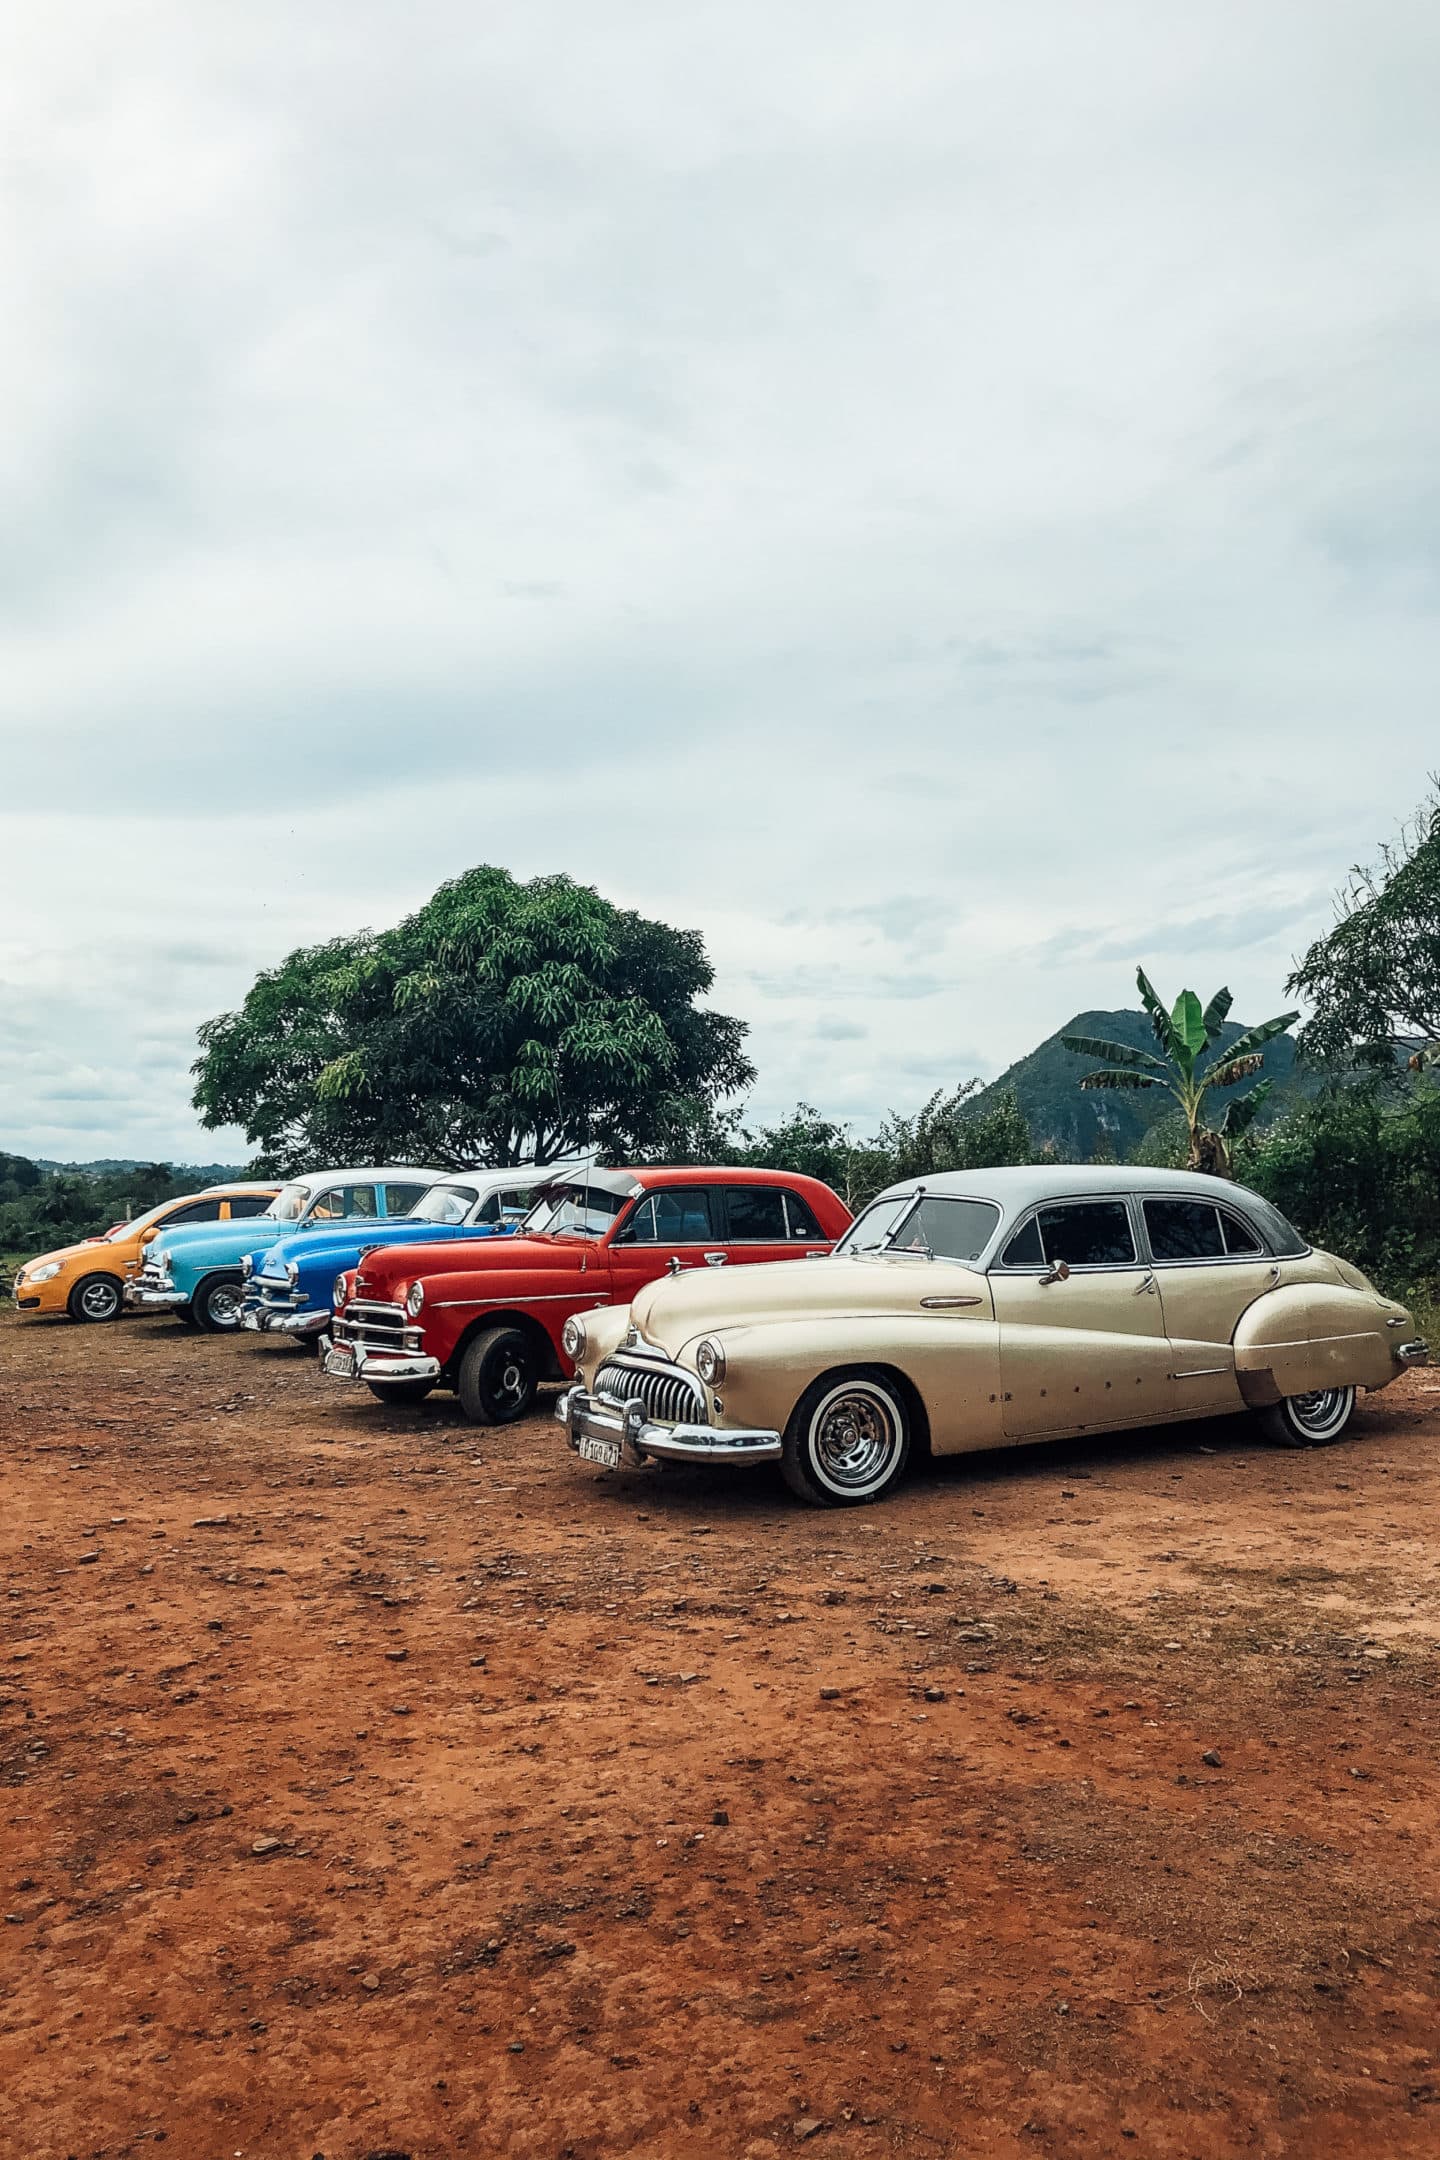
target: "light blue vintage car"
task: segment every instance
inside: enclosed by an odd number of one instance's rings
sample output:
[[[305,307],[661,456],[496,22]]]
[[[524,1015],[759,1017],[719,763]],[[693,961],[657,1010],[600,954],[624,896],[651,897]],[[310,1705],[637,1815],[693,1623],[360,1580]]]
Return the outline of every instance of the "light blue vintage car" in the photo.
[[[345,1224],[396,1225],[447,1173],[441,1170],[411,1166],[370,1167],[313,1173],[285,1185],[262,1215],[243,1222],[198,1224],[163,1234],[150,1246],[140,1275],[126,1287],[126,1303],[132,1310],[167,1310],[184,1322],[212,1332],[239,1327],[243,1292],[243,1260],[282,1238],[313,1236]]]
[[[353,1219],[328,1227],[304,1229],[245,1256],[241,1324],[246,1330],[287,1335],[302,1340],[318,1337],[330,1323],[335,1278],[357,1266],[363,1253],[382,1243],[388,1247],[420,1241],[428,1246],[454,1239],[470,1240],[513,1232],[531,1206],[536,1180],[555,1174],[518,1167],[458,1173],[431,1188],[403,1220],[380,1223]]]

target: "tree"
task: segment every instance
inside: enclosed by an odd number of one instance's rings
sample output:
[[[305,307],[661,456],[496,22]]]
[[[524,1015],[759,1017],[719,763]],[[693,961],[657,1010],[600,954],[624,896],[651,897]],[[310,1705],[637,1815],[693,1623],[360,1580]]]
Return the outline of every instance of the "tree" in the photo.
[[[520,883],[504,870],[483,865],[442,886],[425,905],[394,928],[296,951],[257,980],[240,1008],[202,1026],[194,1101],[208,1127],[239,1124],[258,1150],[258,1167],[287,1172],[323,1163],[410,1160],[451,1168],[474,1160],[548,1162],[591,1146],[620,1159],[682,1152],[692,1131],[712,1125],[717,1103],[752,1080],[741,1021],[696,1006],[714,979],[701,937],[621,909],[563,874]]]
[[[1004,1089],[987,1109],[976,1112],[971,1100],[983,1087],[978,1077],[961,1084],[949,1095],[938,1089],[916,1115],[908,1117],[892,1112],[883,1120],[874,1145],[891,1162],[887,1182],[951,1170],[969,1170],[1023,1163],[1035,1159],[1031,1135],[1013,1089]]]
[[[1301,1050],[1310,1060],[1337,1070],[1394,1070],[1397,1049],[1414,1070],[1440,1063],[1440,795],[1435,794],[1396,842],[1381,849],[1378,866],[1352,868],[1330,933],[1313,943],[1286,985],[1288,992],[1302,994],[1314,1009],[1299,1038]]]
[[[1251,1125],[1274,1084],[1269,1079],[1228,1105],[1218,1130],[1205,1124],[1205,1103],[1210,1090],[1229,1088],[1261,1071],[1264,1045],[1287,1029],[1299,1016],[1291,1011],[1244,1032],[1215,1059],[1205,1060],[1219,1042],[1233,1000],[1228,987],[1218,990],[1204,1009],[1194,991],[1184,988],[1168,1013],[1142,968],[1137,970],[1137,986],[1162,1056],[1097,1038],[1066,1034],[1061,1039],[1067,1051],[1104,1061],[1099,1069],[1083,1076],[1078,1083],[1085,1090],[1165,1088],[1176,1100],[1186,1123],[1189,1169],[1230,1176],[1230,1143]]]

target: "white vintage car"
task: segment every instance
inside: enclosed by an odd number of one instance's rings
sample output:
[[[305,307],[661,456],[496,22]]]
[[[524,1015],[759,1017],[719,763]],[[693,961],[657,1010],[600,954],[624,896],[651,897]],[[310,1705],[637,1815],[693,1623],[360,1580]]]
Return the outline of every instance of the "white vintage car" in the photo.
[[[571,1319],[565,1343],[581,1377],[556,1408],[576,1452],[603,1467],[658,1461],[778,1461],[792,1490],[813,1505],[848,1505],[884,1497],[916,1453],[944,1454],[1255,1410],[1273,1438],[1292,1446],[1326,1445],[1345,1431],[1359,1390],[1376,1391],[1428,1356],[1409,1315],[1346,1262],[1309,1246],[1265,1199],[1222,1180],[1180,1172],[1076,1166],[945,1173],[892,1186],[862,1213],[831,1256],[791,1268],[731,1267],[657,1281],[631,1304]]]

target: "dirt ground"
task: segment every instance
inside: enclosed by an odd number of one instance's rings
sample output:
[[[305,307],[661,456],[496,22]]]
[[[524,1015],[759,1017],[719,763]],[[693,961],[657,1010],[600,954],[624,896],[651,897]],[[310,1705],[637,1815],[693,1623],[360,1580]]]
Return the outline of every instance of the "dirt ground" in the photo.
[[[1440,1704],[1440,1374],[1417,1373],[1366,1407],[1352,1439],[1321,1454],[1273,1453],[1243,1420],[931,1467],[880,1510],[806,1512],[768,1471],[607,1475],[579,1464],[548,1417],[495,1433],[465,1427],[450,1399],[387,1411],[287,1346],[190,1335],[164,1320],[91,1328],[0,1322],[0,2151],[7,2160],[99,2160],[167,2143],[184,2160],[615,2156],[1018,2156],[1433,2155],[1440,2147]]]

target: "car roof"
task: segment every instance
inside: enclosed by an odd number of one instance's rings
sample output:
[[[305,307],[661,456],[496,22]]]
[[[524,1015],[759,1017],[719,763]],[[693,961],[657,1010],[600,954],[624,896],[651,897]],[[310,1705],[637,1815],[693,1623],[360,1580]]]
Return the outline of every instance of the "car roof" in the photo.
[[[662,1184],[669,1186],[704,1185],[716,1183],[769,1186],[779,1183],[813,1185],[816,1181],[801,1173],[781,1169],[746,1166],[646,1166],[624,1173],[643,1189]]]
[[[897,1181],[877,1197],[898,1197],[924,1190],[935,1195],[990,1200],[1010,1213],[1049,1199],[1153,1193],[1243,1203],[1256,1197],[1232,1182],[1196,1172],[1121,1165],[1046,1164],[959,1171],[946,1171]]]
[[[278,1178],[263,1180],[243,1180],[227,1181],[202,1188],[196,1197],[220,1196],[249,1193],[261,1193],[274,1194],[280,1190],[284,1181]]]
[[[411,1164],[370,1165],[303,1174],[284,1181],[287,1185],[298,1186],[308,1191],[323,1191],[356,1179],[385,1180],[404,1178],[420,1180],[429,1185],[442,1182],[455,1173]]]

